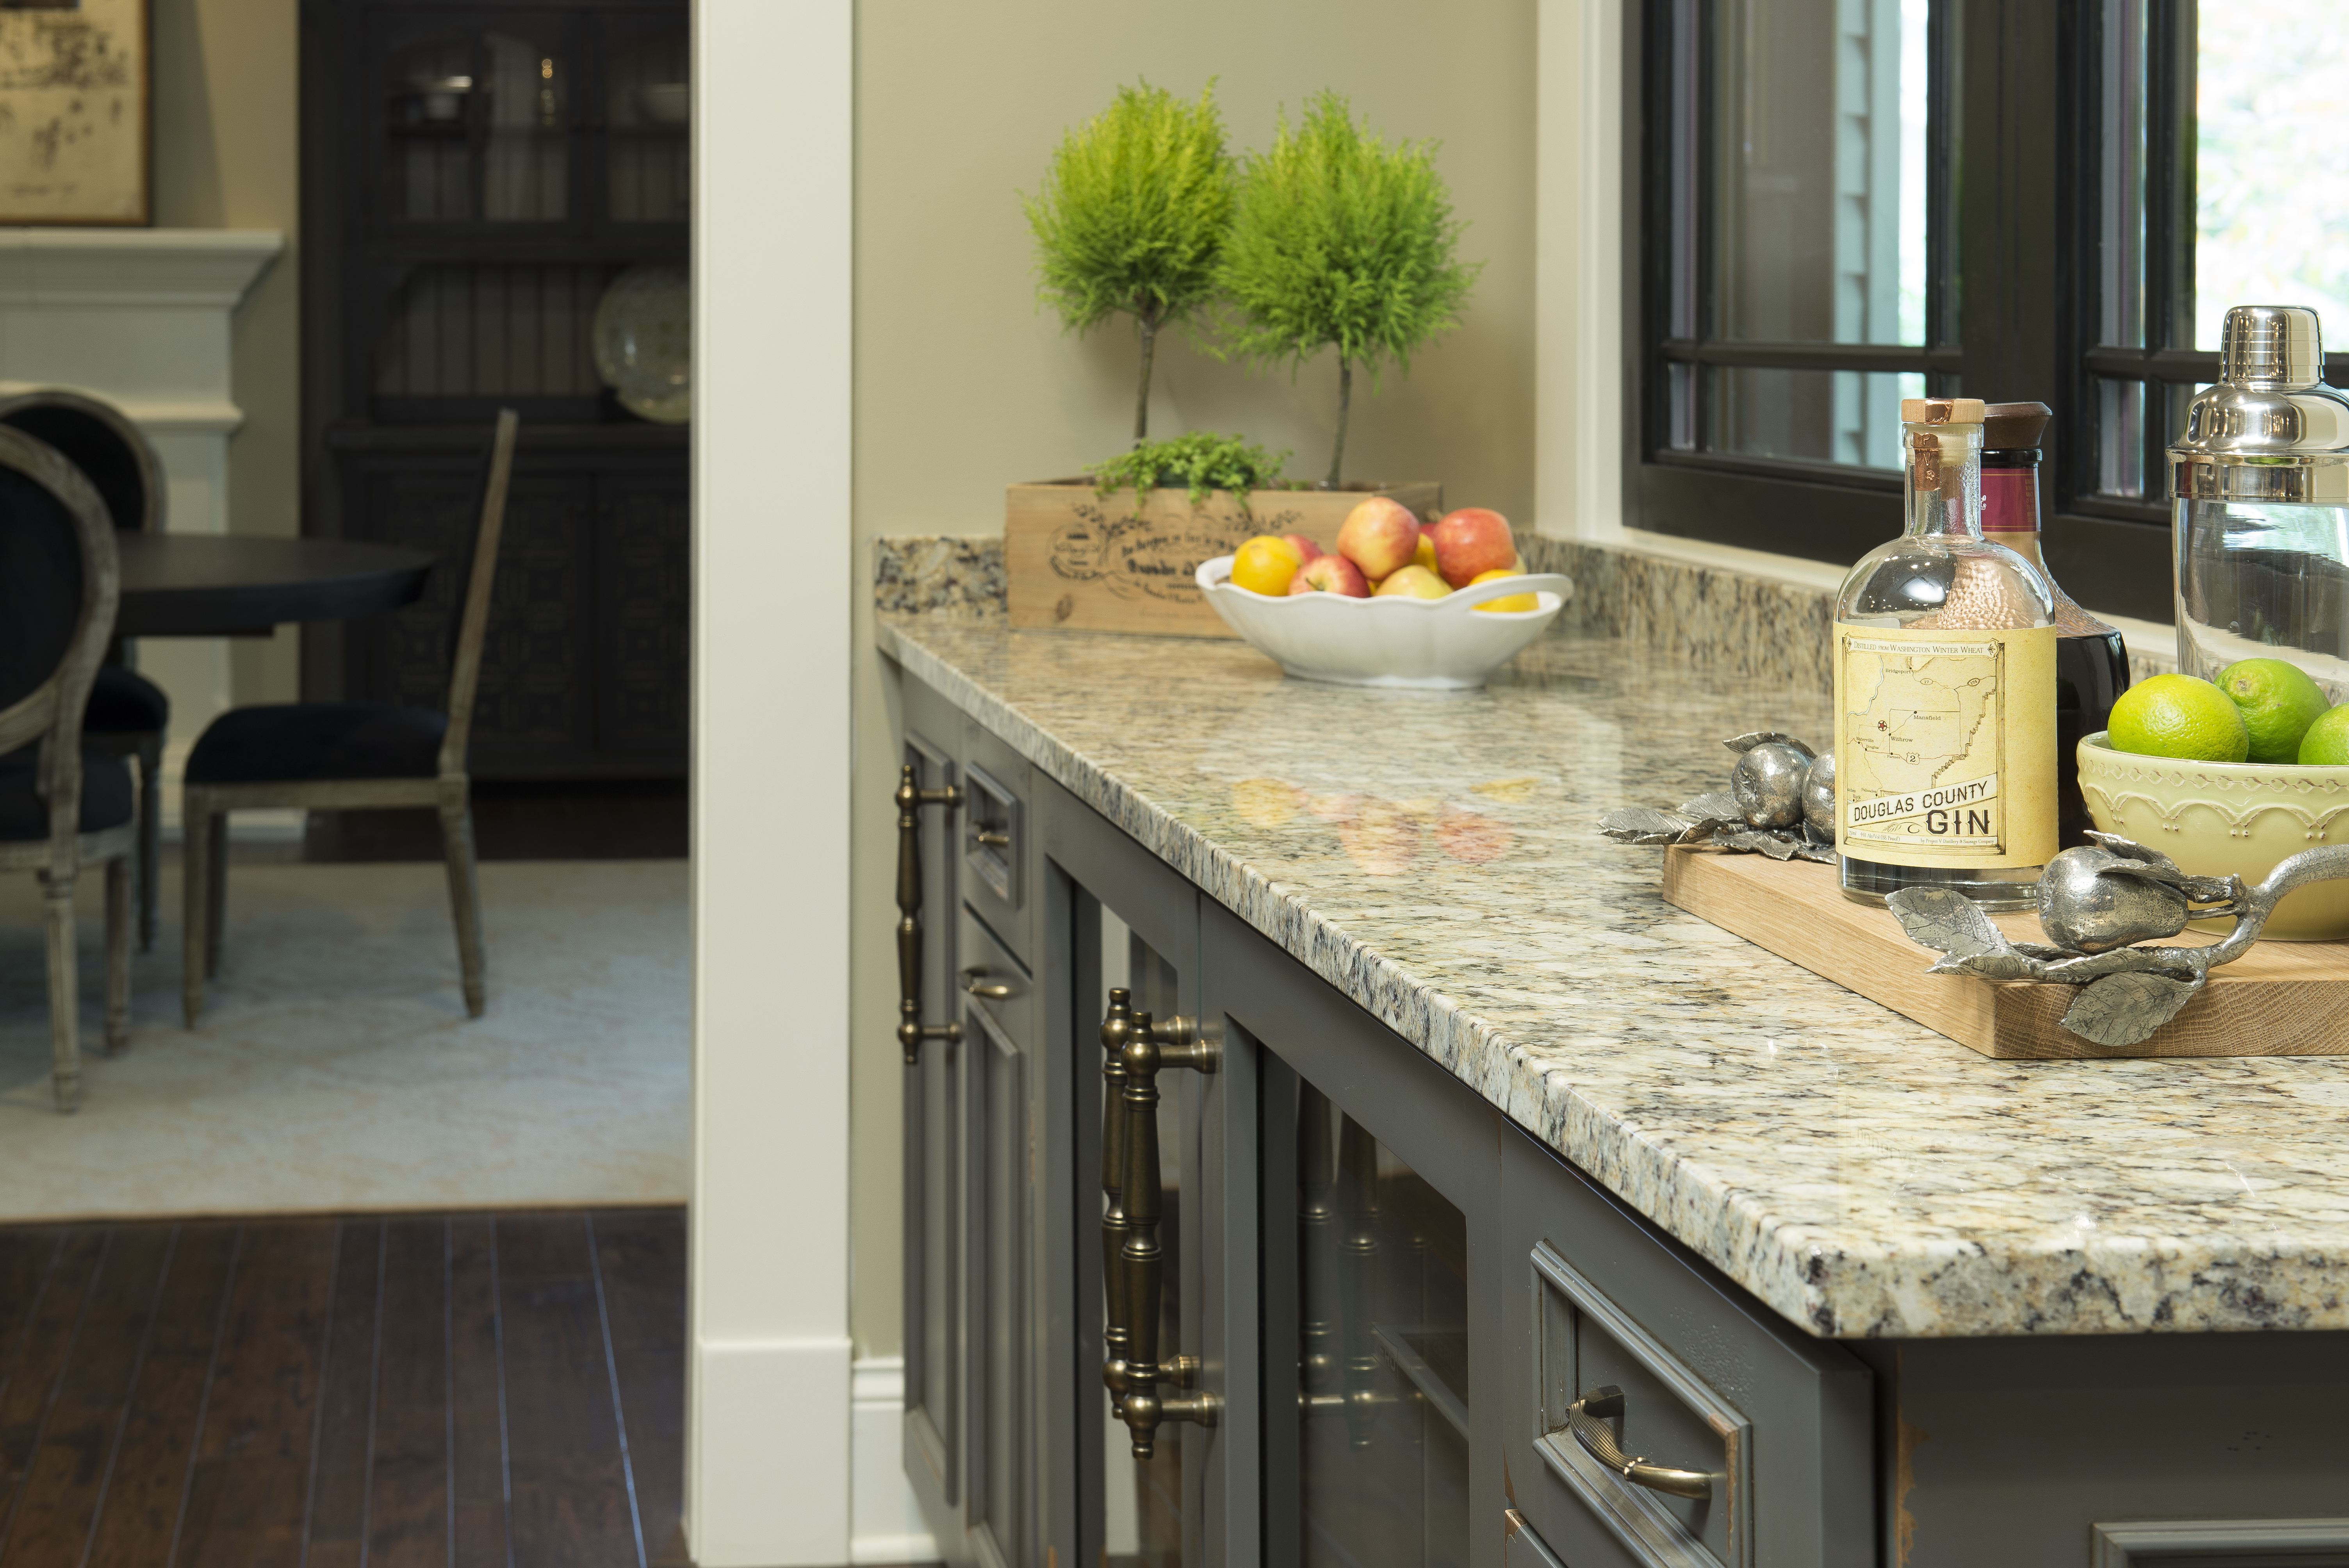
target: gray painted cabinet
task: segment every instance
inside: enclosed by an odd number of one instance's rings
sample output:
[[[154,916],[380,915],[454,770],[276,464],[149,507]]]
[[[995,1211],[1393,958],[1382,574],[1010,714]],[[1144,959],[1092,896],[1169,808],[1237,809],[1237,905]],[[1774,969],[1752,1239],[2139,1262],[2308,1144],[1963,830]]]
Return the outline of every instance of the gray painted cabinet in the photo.
[[[959,788],[960,805],[922,811],[923,1023],[957,1022],[959,1037],[928,1041],[905,1076],[905,1465],[949,1562],[1062,1568],[1098,1563],[1216,1568],[1454,1563],[1480,1568],[1940,1568],[1940,1564],[2349,1563],[2349,1336],[2313,1335],[1844,1342],[1816,1339],[1775,1314],[1549,1150],[918,681],[905,680],[905,757],[926,789]],[[1146,1306],[1155,1377],[1142,1391],[1171,1411],[1139,1460],[1102,1377],[1113,1341],[1132,1356]],[[1120,996],[1119,1067],[1156,1061],[1154,1104],[1105,1086],[1103,1019]],[[1143,1231],[1157,1243],[1147,1280],[1133,1267]]]

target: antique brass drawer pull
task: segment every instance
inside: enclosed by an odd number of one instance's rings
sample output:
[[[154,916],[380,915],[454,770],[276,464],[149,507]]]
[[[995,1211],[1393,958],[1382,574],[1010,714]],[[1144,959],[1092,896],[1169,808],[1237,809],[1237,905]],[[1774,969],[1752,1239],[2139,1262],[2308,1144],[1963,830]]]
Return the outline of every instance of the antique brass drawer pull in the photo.
[[[1103,1275],[1106,1313],[1104,1379],[1116,1412],[1131,1430],[1133,1458],[1151,1459],[1158,1425],[1180,1420],[1212,1429],[1224,1403],[1215,1392],[1161,1398],[1157,1384],[1193,1387],[1200,1367],[1195,1358],[1178,1354],[1160,1362],[1158,1339],[1163,1261],[1158,1236],[1163,1207],[1156,1114],[1156,1072],[1176,1066],[1211,1074],[1220,1064],[1220,1047],[1191,1020],[1177,1016],[1157,1025],[1147,1012],[1133,1012],[1128,991],[1113,988],[1100,1035],[1105,1052],[1103,1116]]]
[[[1578,1444],[1598,1461],[1639,1486],[1676,1496],[1702,1501],[1712,1498],[1713,1479],[1710,1474],[1651,1464],[1643,1457],[1628,1457],[1621,1450],[1619,1429],[1609,1421],[1619,1421],[1625,1411],[1625,1396],[1619,1387],[1606,1386],[1589,1391],[1568,1408],[1568,1425]]]
[[[923,966],[923,931],[920,918],[923,895],[920,847],[920,807],[936,805],[952,811],[963,803],[963,791],[953,784],[934,790],[918,788],[915,765],[905,764],[893,799],[898,809],[899,842],[896,898],[901,915],[896,933],[901,985],[900,1022],[896,1030],[908,1067],[918,1063],[921,1044],[930,1039],[960,1042],[960,1024],[924,1025],[920,1020]]]
[[[1009,833],[992,830],[982,829],[975,832],[973,836],[976,842],[980,845],[994,848],[1009,848],[1013,840]]]
[[[970,995],[993,1000],[1007,999],[1014,995],[1014,987],[1007,983],[985,983],[984,978],[988,972],[983,966],[971,966],[959,972],[963,990]]]

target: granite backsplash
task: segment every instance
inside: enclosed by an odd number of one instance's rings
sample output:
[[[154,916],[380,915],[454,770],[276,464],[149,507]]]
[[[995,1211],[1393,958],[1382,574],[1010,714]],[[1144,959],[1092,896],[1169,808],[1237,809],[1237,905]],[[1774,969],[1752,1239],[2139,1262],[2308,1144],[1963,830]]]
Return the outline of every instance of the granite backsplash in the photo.
[[[1833,596],[1825,590],[1642,552],[1635,548],[1522,534],[1519,548],[1528,570],[1563,573],[1574,579],[1576,593],[1552,635],[1616,637],[1734,676],[1824,695],[1832,688],[1828,653]],[[999,621],[1007,615],[1007,583],[1000,535],[883,536],[874,540],[875,608],[885,614],[938,614],[962,620]],[[2133,678],[2176,667],[2170,650],[2131,648]]]

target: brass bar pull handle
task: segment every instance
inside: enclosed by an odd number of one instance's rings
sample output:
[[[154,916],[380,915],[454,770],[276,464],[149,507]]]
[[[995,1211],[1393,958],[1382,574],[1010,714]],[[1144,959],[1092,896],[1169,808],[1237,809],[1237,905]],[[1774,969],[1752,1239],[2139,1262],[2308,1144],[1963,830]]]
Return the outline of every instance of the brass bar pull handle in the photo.
[[[981,830],[975,832],[974,837],[976,842],[983,846],[994,848],[1009,848],[1012,842],[1011,836],[1008,833],[991,830]]]
[[[899,840],[896,899],[901,915],[895,932],[901,985],[900,1021],[896,1030],[908,1066],[917,1065],[921,1044],[934,1038],[957,1043],[961,1037],[960,1024],[926,1025],[920,1021],[923,960],[923,930],[920,918],[923,895],[920,843],[920,807],[936,804],[953,810],[963,803],[962,789],[951,785],[933,790],[918,788],[914,764],[905,764],[893,799],[898,810]]]
[[[973,996],[999,1000],[1008,998],[1014,995],[1014,989],[1009,984],[984,982],[984,977],[988,972],[983,966],[973,966],[962,970],[959,975],[964,992]]]
[[[1147,1012],[1132,1015],[1123,1052],[1126,1119],[1124,1177],[1121,1187],[1125,1233],[1122,1253],[1126,1335],[1118,1413],[1129,1428],[1135,1460],[1153,1458],[1156,1429],[1164,1422],[1186,1422],[1212,1429],[1219,1418],[1223,1400],[1211,1390],[1185,1396],[1160,1397],[1155,1387],[1164,1381],[1185,1387],[1196,1374],[1196,1362],[1179,1355],[1161,1364],[1158,1342],[1163,1262],[1158,1233],[1164,1211],[1158,1134],[1156,1074],[1164,1067],[1183,1067],[1211,1073],[1220,1065],[1220,1048],[1190,1020],[1176,1018],[1154,1026]]]
[[[1710,1474],[1653,1464],[1643,1457],[1626,1456],[1620,1445],[1619,1422],[1625,1411],[1625,1398],[1619,1387],[1606,1386],[1589,1391],[1568,1408],[1568,1427],[1579,1445],[1598,1461],[1636,1485],[1671,1495],[1701,1501],[1712,1498],[1713,1479]]]
[[[1112,987],[1099,1037],[1104,1054],[1102,1136],[1103,1209],[1102,1222],[1102,1269],[1105,1304],[1103,1382],[1111,1396],[1113,1411],[1123,1405],[1127,1349],[1123,1253],[1127,1223],[1121,1193],[1125,1181],[1127,1117],[1123,1096],[1124,1084],[1123,1050],[1132,1035],[1133,1022],[1129,990]]]

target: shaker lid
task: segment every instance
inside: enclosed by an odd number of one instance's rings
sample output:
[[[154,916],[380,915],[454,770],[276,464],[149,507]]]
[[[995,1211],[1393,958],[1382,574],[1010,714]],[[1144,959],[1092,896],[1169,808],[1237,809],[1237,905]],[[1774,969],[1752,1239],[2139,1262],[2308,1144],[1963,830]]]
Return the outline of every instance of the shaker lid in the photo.
[[[2220,381],[2198,393],[2189,403],[2186,432],[2168,449],[2171,498],[2338,505],[2349,499],[2349,397],[2322,383],[2321,330],[2316,312],[2302,305],[2240,305],[2229,308],[2222,325]]]
[[[1984,449],[1992,450],[2037,449],[2042,444],[2045,429],[2052,418],[2053,409],[2043,402],[2030,401],[1986,404],[1984,411]]]

